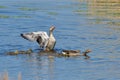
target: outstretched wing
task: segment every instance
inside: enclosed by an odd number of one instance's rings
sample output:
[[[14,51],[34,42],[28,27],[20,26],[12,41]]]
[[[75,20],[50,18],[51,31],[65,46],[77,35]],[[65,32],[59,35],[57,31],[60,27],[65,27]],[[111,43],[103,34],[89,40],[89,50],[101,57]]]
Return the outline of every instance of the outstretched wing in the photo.
[[[21,36],[25,39],[31,41],[32,41],[32,42],[37,40],[38,35],[35,35],[31,32],[27,33],[22,33]]]
[[[40,47],[45,48],[48,42],[49,37],[46,32],[41,31],[35,32],[24,33],[20,35],[25,39],[29,40],[30,41],[37,41],[40,46]]]

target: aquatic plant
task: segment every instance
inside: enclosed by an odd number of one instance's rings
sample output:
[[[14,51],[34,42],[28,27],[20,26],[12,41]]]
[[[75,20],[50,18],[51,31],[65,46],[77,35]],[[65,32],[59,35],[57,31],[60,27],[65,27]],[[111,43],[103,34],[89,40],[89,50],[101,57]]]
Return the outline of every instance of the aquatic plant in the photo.
[[[11,18],[19,18],[17,19],[22,18],[32,18],[32,17],[27,15],[23,15],[21,16],[14,16]]]
[[[35,11],[40,9],[34,8],[30,8],[26,7],[23,7],[19,8],[20,10],[25,11]]]
[[[0,15],[0,18],[10,18],[10,16],[6,15]]]
[[[49,15],[58,15],[58,13],[56,12],[48,12]]]
[[[0,9],[5,8],[7,7],[5,6],[1,6],[0,4]]]

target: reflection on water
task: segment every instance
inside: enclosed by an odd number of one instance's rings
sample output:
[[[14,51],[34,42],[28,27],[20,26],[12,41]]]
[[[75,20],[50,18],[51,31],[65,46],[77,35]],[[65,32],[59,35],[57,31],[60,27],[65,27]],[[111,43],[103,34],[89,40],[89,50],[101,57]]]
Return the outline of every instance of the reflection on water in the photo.
[[[84,0],[86,1],[80,0],[82,2],[86,2],[87,6],[87,10],[82,10],[80,9],[76,11],[79,15],[80,14],[83,12],[85,13],[86,11],[89,17],[90,15],[92,19],[94,17],[95,22],[94,20],[94,22],[98,24],[101,23],[99,24],[103,23],[101,24],[106,24],[120,26],[120,20],[119,22],[120,16],[120,0]]]
[[[88,0],[88,10],[90,13],[90,15],[96,16],[104,18],[113,19],[120,19],[120,0]]]

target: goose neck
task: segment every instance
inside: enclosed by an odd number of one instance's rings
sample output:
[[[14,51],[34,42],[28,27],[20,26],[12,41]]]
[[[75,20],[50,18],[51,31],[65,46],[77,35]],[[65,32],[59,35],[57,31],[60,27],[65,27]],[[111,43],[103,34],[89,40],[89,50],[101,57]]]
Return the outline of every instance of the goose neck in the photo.
[[[49,34],[49,36],[53,36],[53,31],[50,31]]]

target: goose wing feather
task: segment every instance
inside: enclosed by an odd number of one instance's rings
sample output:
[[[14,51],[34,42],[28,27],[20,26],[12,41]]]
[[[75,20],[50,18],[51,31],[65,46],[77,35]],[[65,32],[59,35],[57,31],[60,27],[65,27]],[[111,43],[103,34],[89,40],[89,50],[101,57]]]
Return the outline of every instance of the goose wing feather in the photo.
[[[23,38],[33,42],[33,41],[37,41],[40,46],[40,47],[45,48],[47,45],[49,37],[47,34],[47,32],[41,31],[36,31],[38,32],[34,32],[24,33],[20,35],[23,37]]]

